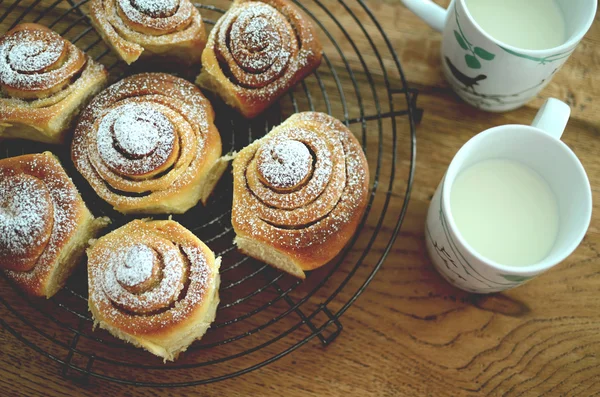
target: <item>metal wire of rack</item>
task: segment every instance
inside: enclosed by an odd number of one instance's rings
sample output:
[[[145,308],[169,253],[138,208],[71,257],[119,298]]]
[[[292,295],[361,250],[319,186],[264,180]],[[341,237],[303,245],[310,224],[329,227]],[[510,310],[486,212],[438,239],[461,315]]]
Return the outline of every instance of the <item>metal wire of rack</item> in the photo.
[[[294,113],[305,110],[323,111],[342,119],[362,141],[372,171],[370,200],[358,234],[332,264],[311,273],[303,283],[237,252],[232,244],[233,232],[230,221],[232,185],[231,176],[224,176],[207,208],[196,208],[175,219],[191,230],[223,258],[221,300],[216,322],[202,340],[192,345],[176,362],[165,364],[134,347],[115,339],[103,331],[93,330],[93,320],[87,310],[86,272],[84,265],[72,276],[64,290],[49,300],[42,301],[26,296],[5,279],[0,284],[0,326],[39,354],[61,365],[61,376],[83,383],[93,378],[125,384],[152,387],[178,387],[205,384],[245,374],[275,361],[317,338],[323,346],[330,345],[343,330],[341,317],[369,285],[387,257],[400,230],[407,208],[414,176],[416,147],[415,125],[423,114],[416,104],[418,91],[408,87],[399,59],[380,23],[362,0],[302,1],[294,1],[313,20],[325,45],[324,61],[319,69],[275,105],[267,114],[249,122],[235,114],[216,98],[211,97],[217,116],[216,123],[222,136],[224,152],[239,150]],[[38,22],[55,30],[105,65],[114,81],[138,70],[128,68],[114,56],[89,23],[85,13],[86,0],[14,0],[0,0],[0,34],[22,22]],[[117,214],[92,191],[70,163],[68,149],[21,141],[0,142],[0,158],[50,149],[58,155],[94,214],[110,216],[116,229],[133,218]],[[197,5],[209,27],[230,6],[231,0],[212,0]],[[177,381],[171,382],[163,378],[165,372],[177,371]]]

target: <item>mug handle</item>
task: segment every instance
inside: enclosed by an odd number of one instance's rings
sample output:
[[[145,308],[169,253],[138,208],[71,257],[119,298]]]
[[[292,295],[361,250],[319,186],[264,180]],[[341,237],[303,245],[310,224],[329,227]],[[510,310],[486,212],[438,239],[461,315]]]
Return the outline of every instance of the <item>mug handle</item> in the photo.
[[[531,125],[542,130],[551,136],[557,139],[560,139],[565,129],[570,117],[571,109],[566,103],[554,98],[549,98],[540,109],[537,114]]]
[[[447,10],[429,0],[402,0],[403,4],[410,10],[430,26],[434,29],[440,32],[443,31],[446,22]]]

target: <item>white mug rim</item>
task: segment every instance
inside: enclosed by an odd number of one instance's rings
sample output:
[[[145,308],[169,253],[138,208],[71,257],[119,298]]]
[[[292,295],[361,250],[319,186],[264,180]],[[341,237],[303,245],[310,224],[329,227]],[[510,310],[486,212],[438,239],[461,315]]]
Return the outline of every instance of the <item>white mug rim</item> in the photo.
[[[573,47],[573,48],[580,42],[590,29],[595,19],[598,5],[596,1],[592,1],[592,10],[586,23],[581,28],[578,33],[561,45],[547,49],[537,50],[526,49],[513,46],[496,39],[485,31],[472,16],[466,3],[466,0],[456,0],[460,2],[466,12],[468,18],[482,35],[499,46],[503,47],[515,52],[526,54],[526,55],[537,56],[543,55],[547,53],[558,53],[563,51],[567,51]]]
[[[509,124],[491,128],[478,134],[465,143],[453,158],[444,179],[442,189],[442,203],[451,230],[453,230],[459,242],[480,262],[501,272],[511,274],[529,276],[541,273],[559,264],[572,254],[584,238],[591,222],[592,210],[592,191],[588,176],[581,162],[572,150],[562,141],[535,127],[517,124]],[[570,158],[578,172],[583,176],[587,184],[582,188],[587,189],[587,204],[584,210],[586,221],[572,243],[555,259],[550,261],[548,256],[538,263],[525,266],[513,266],[503,265],[483,256],[470,246],[459,231],[452,214],[450,202],[450,195],[452,184],[460,172],[455,172],[454,178],[448,178],[452,171],[463,164],[473,146],[493,134],[502,134],[506,129],[518,128],[533,134],[554,144],[559,146],[564,153]]]

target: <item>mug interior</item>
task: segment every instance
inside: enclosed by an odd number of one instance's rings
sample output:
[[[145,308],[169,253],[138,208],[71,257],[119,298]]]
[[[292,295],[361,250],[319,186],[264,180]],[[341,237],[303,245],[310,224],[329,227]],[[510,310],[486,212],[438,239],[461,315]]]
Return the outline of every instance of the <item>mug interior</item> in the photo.
[[[590,183],[585,171],[577,157],[564,143],[533,127],[518,125],[508,125],[490,129],[477,135],[464,145],[455,157],[448,170],[445,181],[443,203],[452,229],[456,230],[461,242],[481,260],[503,271],[530,274],[542,271],[561,262],[575,250],[582,240],[590,224],[592,207]],[[551,251],[541,262],[525,266],[506,266],[483,257],[470,247],[461,235],[454,221],[450,204],[450,196],[453,183],[460,172],[479,162],[492,159],[504,159],[518,161],[536,172],[547,181],[558,201],[559,213],[559,230],[557,238]]]
[[[565,19],[567,34],[567,42],[578,41],[582,38],[580,36],[582,29],[585,29],[583,34],[585,34],[593,22],[595,16],[597,4],[597,0],[580,0],[576,1],[570,0],[555,0],[557,3]]]
[[[466,12],[469,19],[486,38],[499,45],[508,49],[522,53],[527,53],[533,55],[539,55],[550,52],[554,53],[558,53],[572,49],[585,35],[592,25],[594,21],[597,8],[597,0],[556,0],[565,20],[568,39],[564,43],[559,46],[552,48],[540,50],[533,50],[515,47],[497,40],[486,32],[477,22],[473,17],[468,8],[467,0],[454,0],[459,2],[461,6]]]

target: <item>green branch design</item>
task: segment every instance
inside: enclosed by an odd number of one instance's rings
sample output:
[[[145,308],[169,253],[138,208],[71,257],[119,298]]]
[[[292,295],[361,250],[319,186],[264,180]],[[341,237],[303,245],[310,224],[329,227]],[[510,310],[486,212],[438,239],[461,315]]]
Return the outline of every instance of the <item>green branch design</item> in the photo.
[[[460,47],[467,51],[471,53],[465,55],[465,60],[468,67],[472,69],[480,69],[482,65],[480,60],[491,61],[495,58],[495,54],[492,53],[480,47],[474,46],[467,38],[462,30],[461,26],[459,22],[459,17],[458,12],[455,5],[455,13],[456,23],[459,31],[454,30],[454,35]]]
[[[542,58],[538,57],[531,56],[513,51],[507,48],[500,46],[501,49],[508,53],[516,56],[522,58],[537,62],[542,65],[563,59],[568,57],[573,53],[574,49],[569,50],[564,52],[547,56]]]

